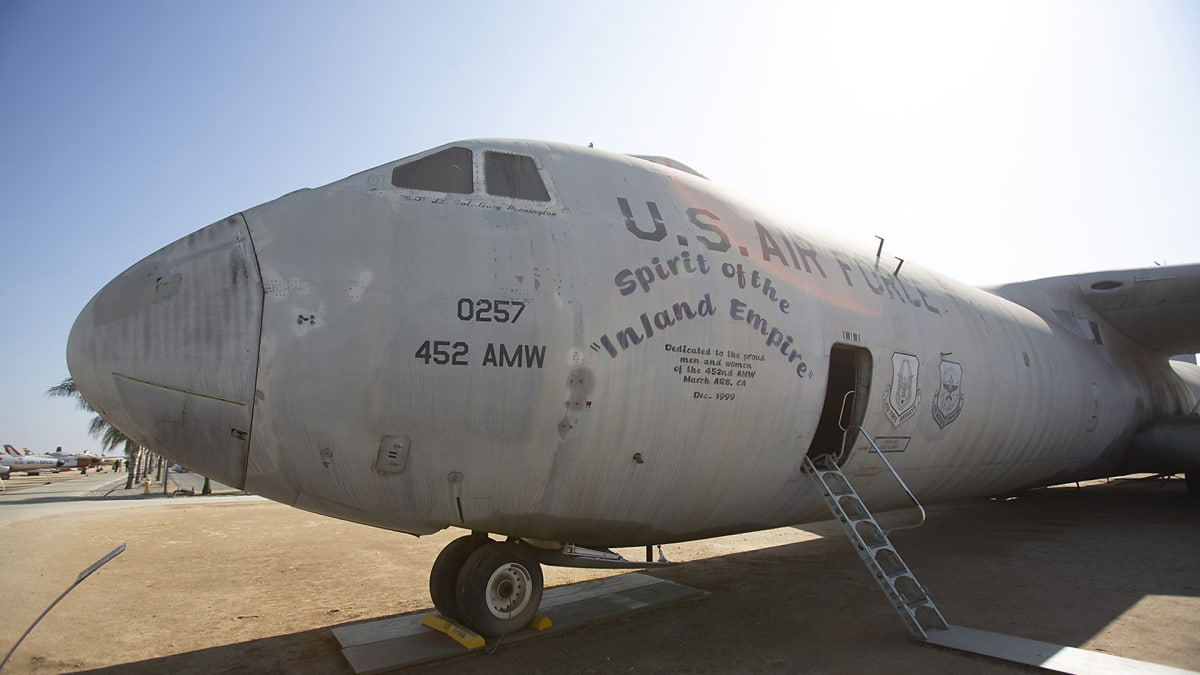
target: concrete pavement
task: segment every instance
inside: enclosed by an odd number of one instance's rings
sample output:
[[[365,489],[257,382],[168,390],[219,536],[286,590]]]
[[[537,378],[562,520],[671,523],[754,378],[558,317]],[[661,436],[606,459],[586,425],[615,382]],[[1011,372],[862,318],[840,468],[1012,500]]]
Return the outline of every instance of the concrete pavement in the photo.
[[[263,500],[216,482],[211,483],[215,494],[209,496],[199,496],[204,477],[193,473],[170,474],[169,493],[164,496],[162,482],[152,484],[150,494],[146,495],[141,484],[130,490],[124,490],[127,474],[99,473],[91,472],[85,476],[73,471],[68,473],[54,474],[44,473],[37,477],[14,476],[6,482],[13,487],[0,494],[0,526],[26,519],[50,518],[80,510],[93,511],[127,508],[152,504],[181,504],[203,499],[205,503]],[[196,495],[173,497],[175,489],[193,489]]]

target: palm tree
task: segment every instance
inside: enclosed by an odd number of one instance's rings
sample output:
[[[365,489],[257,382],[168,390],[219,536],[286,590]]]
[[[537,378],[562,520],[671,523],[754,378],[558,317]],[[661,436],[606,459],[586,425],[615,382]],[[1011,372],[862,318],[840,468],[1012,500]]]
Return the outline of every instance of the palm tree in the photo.
[[[95,414],[89,425],[89,434],[100,437],[105,452],[123,443],[129,471],[126,485],[126,489],[132,489],[135,478],[135,462],[140,457],[142,448],[109,422],[89,404],[79,391],[72,378],[68,377],[58,384],[46,390],[46,396],[74,399],[78,408]]]

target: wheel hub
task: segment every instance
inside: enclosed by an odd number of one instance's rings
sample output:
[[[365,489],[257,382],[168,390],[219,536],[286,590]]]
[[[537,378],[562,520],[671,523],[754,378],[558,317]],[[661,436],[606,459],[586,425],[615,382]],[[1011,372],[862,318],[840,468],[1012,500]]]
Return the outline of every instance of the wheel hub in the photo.
[[[532,581],[531,575],[522,565],[515,563],[507,563],[498,569],[491,575],[486,588],[486,603],[491,614],[501,619],[506,619],[521,612],[529,604]]]

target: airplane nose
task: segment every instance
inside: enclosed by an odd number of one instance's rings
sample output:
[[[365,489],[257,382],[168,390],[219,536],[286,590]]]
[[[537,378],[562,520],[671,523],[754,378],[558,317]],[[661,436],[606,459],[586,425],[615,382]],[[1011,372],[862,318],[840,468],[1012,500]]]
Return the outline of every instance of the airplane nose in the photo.
[[[135,264],[106,285],[81,312],[70,333],[67,356],[69,370],[84,398],[113,426],[134,441],[196,471],[228,485],[244,486],[253,408],[263,295],[260,275],[245,219],[239,214],[213,224],[171,244]]]

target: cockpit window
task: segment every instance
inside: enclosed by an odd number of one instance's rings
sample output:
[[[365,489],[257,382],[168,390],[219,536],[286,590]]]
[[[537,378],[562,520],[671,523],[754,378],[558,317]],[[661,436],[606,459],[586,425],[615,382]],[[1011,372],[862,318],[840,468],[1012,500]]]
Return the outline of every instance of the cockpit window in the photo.
[[[474,192],[474,186],[472,168],[472,150],[461,147],[452,147],[394,168],[392,175],[392,184],[397,187],[429,191],[463,194],[470,194]]]
[[[486,151],[484,171],[487,191],[489,195],[546,202],[551,200],[533,159],[527,156],[490,151]]]

